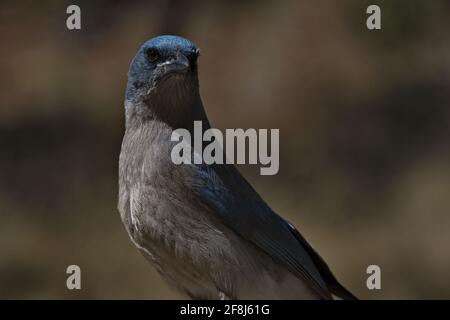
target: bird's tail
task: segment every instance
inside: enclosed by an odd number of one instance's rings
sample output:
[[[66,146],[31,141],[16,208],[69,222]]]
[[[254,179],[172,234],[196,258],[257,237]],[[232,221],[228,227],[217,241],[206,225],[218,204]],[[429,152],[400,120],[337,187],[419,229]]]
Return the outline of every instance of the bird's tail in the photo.
[[[344,300],[357,300],[359,299],[355,296],[338,282],[337,281],[331,284],[328,284],[330,290],[332,294]]]
[[[358,300],[357,298],[338,282],[326,263],[320,256],[309,244],[303,237],[292,225],[288,223],[291,228],[291,230],[296,237],[307,251],[314,263],[318,269],[320,274],[325,282],[330,292],[334,295],[345,300]]]

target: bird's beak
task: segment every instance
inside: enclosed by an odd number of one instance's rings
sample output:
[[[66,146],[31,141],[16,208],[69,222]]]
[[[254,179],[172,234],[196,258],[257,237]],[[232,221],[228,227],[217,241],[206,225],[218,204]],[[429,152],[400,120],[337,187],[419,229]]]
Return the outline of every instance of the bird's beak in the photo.
[[[175,73],[183,73],[189,70],[190,66],[190,62],[189,61],[183,54],[180,53],[176,56],[177,57],[159,64],[158,66],[162,68],[164,74]]]

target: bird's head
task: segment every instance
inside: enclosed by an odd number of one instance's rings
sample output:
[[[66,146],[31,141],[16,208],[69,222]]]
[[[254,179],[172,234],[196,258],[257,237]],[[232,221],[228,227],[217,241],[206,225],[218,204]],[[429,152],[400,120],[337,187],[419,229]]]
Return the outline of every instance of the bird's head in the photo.
[[[129,69],[125,103],[127,116],[136,116],[142,119],[155,118],[167,122],[173,121],[186,115],[199,98],[197,67],[197,59],[199,55],[199,49],[190,41],[184,38],[176,36],[161,36],[150,39],[143,44],[132,61]]]

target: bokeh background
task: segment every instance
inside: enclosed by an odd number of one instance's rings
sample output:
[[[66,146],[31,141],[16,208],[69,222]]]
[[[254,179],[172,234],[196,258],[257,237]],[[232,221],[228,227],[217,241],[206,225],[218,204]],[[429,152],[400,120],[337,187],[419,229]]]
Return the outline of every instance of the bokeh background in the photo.
[[[300,0],[266,1],[139,1],[115,2],[87,1],[2,1],[0,8],[0,151],[0,298],[88,298],[179,298],[148,264],[129,240],[116,209],[118,156],[124,127],[123,100],[128,66],[138,47],[147,39],[160,34],[178,34],[193,40],[203,52],[199,62],[201,93],[211,121],[217,128],[280,128],[280,172],[274,176],[258,176],[259,167],[241,167],[242,172],[275,210],[293,222],[325,259],[342,283],[363,299],[450,299],[450,2],[445,0],[422,1]],[[66,8],[71,3],[80,5],[82,13],[82,31],[69,31],[66,27]],[[369,4],[379,4],[382,10],[382,31],[366,30],[366,9]],[[372,264],[380,265],[382,272],[382,290],[370,292],[366,287],[366,267]],[[76,264],[82,268],[82,290],[66,290],[66,266]]]

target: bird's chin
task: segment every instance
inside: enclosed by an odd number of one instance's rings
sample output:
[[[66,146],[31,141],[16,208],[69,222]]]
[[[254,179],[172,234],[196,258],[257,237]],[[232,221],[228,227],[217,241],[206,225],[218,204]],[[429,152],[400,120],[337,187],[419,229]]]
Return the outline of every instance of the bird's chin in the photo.
[[[148,96],[147,100],[151,103],[155,105],[162,105],[169,106],[174,108],[182,104],[186,101],[189,101],[192,93],[192,82],[188,76],[188,73],[176,72],[168,72],[155,79],[154,83],[151,89],[147,92]]]
[[[169,71],[165,73],[160,77],[160,81],[172,80],[175,81],[185,80],[185,79],[187,76],[188,72],[184,70],[183,71],[179,70],[172,70],[174,71]]]
[[[179,86],[185,83],[186,78],[186,74],[184,73],[172,71],[171,72],[167,72],[157,77],[153,82],[154,86],[161,88],[162,87],[168,87]]]

